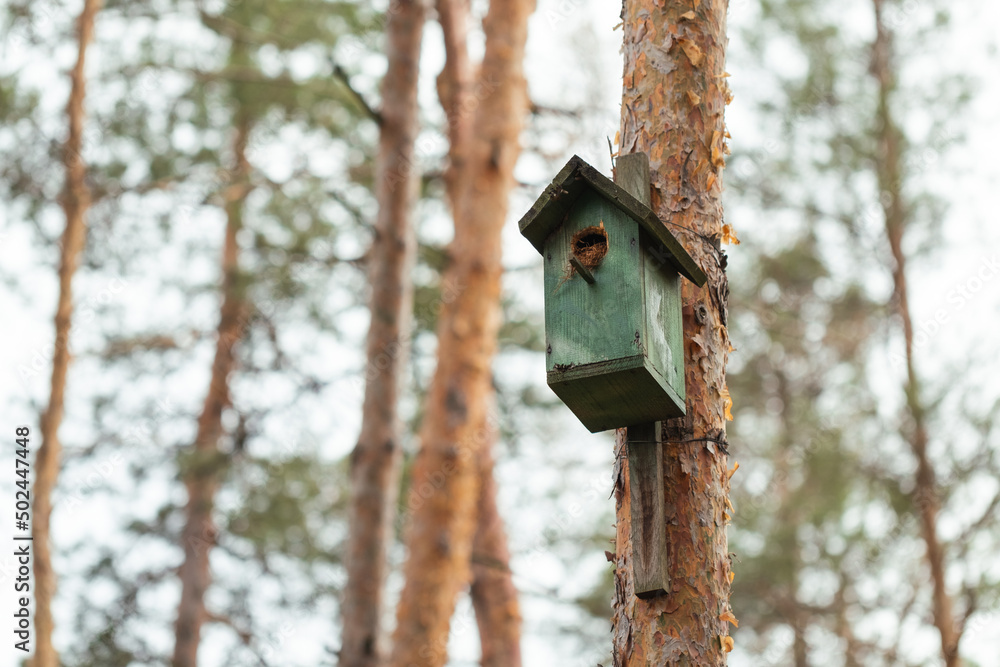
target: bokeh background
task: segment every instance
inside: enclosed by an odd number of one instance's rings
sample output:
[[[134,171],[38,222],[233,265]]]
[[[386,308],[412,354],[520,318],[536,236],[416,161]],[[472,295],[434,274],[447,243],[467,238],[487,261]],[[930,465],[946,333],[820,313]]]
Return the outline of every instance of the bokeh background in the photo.
[[[224,447],[233,460],[216,507],[220,533],[208,603],[253,635],[250,643],[224,624],[207,627],[201,654],[204,665],[334,665],[346,529],[347,457],[359,435],[367,316],[365,261],[374,216],[373,163],[378,132],[355,93],[377,106],[385,61],[380,17],[386,3],[245,0],[241,2],[109,1],[98,17],[89,57],[84,155],[95,200],[75,289],[77,306],[62,439],[67,450],[52,525],[59,582],[56,642],[67,666],[164,664],[172,646],[184,494],[177,463],[192,440],[214,353],[229,137],[236,112],[230,92],[231,22],[251,27],[257,38],[241,71],[258,118],[247,149],[255,181],[238,241],[258,312],[239,351]],[[726,113],[733,152],[724,175],[726,219],[743,242],[730,248],[731,455],[741,466],[733,481],[734,610],[740,621],[730,665],[940,665],[929,582],[915,506],[903,357],[876,165],[876,83],[869,70],[875,28],[868,1],[734,0],[730,3],[728,69],[735,98]],[[968,665],[1000,665],[1000,530],[997,525],[1000,289],[1000,227],[996,223],[1000,138],[1000,6],[988,0],[889,2],[899,79],[892,109],[907,141],[902,192],[910,206],[906,241],[915,349],[942,509],[939,530],[948,558],[948,585],[965,628],[960,649]],[[612,573],[603,551],[613,548],[612,436],[589,434],[544,386],[541,261],[514,223],[574,152],[609,175],[621,97],[620,5],[596,0],[540,0],[530,26],[526,69],[533,108],[525,129],[504,242],[504,320],[495,372],[501,433],[496,472],[522,606],[525,665],[608,665]],[[0,402],[4,434],[20,423],[35,426],[48,394],[62,212],[56,201],[63,179],[60,156],[79,2],[6,0],[0,66],[0,314]],[[427,23],[421,77],[419,261],[414,271],[417,331],[404,404],[407,461],[416,452],[422,397],[434,368],[434,305],[441,297],[440,275],[452,227],[441,180],[448,145],[434,83],[444,59],[439,26]],[[463,596],[453,623],[449,665],[477,665],[478,639],[469,601]],[[391,553],[390,603],[399,592],[400,540]],[[14,559],[0,554],[0,587],[9,592]],[[13,476],[1,476],[0,498],[13,507]],[[14,594],[0,595],[0,616],[11,618]],[[483,49],[478,22],[470,34],[474,53]],[[19,663],[5,644],[0,665]]]

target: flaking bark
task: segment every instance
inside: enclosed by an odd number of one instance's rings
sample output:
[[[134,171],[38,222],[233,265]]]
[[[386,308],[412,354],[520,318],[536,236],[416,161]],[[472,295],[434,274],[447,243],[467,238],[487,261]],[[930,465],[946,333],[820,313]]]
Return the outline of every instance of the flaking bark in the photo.
[[[386,27],[389,65],[383,83],[376,194],[379,206],[369,264],[371,322],[367,342],[367,368],[361,432],[351,459],[351,498],[349,510],[350,533],[346,558],[347,581],[343,601],[343,640],[338,662],[344,667],[373,667],[385,658],[380,629],[388,552],[399,485],[402,431],[398,414],[400,387],[407,363],[412,309],[412,283],[410,277],[415,251],[412,217],[418,173],[414,164],[414,143],[418,129],[417,87],[420,51],[426,10],[423,0],[402,0],[390,6]]]
[[[486,37],[485,54],[474,89],[464,49],[464,33],[445,36],[449,58],[460,47],[462,59],[445,67],[462,67],[455,77],[447,73],[438,81],[443,101],[455,94],[473,103],[457,106],[444,102],[449,114],[449,138],[456,143],[456,122],[469,121],[467,139],[458,139],[447,182],[455,224],[455,237],[449,249],[450,262],[444,274],[444,295],[439,316],[437,365],[427,399],[419,453],[414,468],[412,490],[408,505],[412,513],[407,535],[408,556],[404,569],[406,582],[399,601],[391,664],[398,667],[439,666],[446,662],[448,632],[457,594],[470,580],[470,557],[477,520],[477,506],[482,488],[480,454],[489,444],[493,431],[491,367],[500,321],[501,239],[519,146],[519,136],[528,103],[522,67],[528,20],[535,4],[529,0],[493,0],[483,24]],[[461,16],[463,9],[441,0],[443,26]],[[447,91],[447,85],[459,85],[458,93]],[[460,165],[462,186],[455,173]],[[458,20],[451,24],[464,31]]]
[[[66,110],[69,130],[63,150],[65,183],[60,202],[66,219],[60,250],[58,302],[54,319],[55,339],[48,405],[40,420],[41,442],[36,459],[31,532],[34,549],[33,564],[35,595],[35,653],[32,660],[33,667],[57,667],[59,658],[52,642],[54,626],[52,603],[56,590],[56,579],[52,563],[50,536],[50,522],[52,510],[52,495],[61,466],[61,444],[58,435],[64,412],[64,399],[68,369],[71,362],[69,344],[73,311],[72,282],[86,237],[86,216],[91,200],[91,193],[86,183],[86,166],[82,157],[86,88],[85,66],[88,47],[92,39],[96,15],[102,4],[102,0],[85,0],[78,22],[78,49],[77,60],[70,74],[71,88]]]
[[[729,610],[730,570],[726,534],[728,494],[727,453],[724,445],[728,399],[724,369],[730,348],[726,327],[728,287],[719,245],[724,234],[721,200],[721,176],[726,156],[724,109],[730,98],[724,71],[727,2],[723,0],[654,3],[647,0],[626,0],[623,11],[624,41],[624,78],[620,153],[647,152],[652,174],[652,206],[709,276],[704,289],[684,281],[682,293],[687,401],[687,417],[664,422],[664,484],[671,590],[665,595],[645,600],[636,598],[631,578],[630,495],[626,457],[617,458],[615,477],[617,516],[615,594],[613,621],[613,657],[615,666],[724,666],[730,641],[728,623],[720,618]],[[617,438],[620,449],[625,434],[620,430]]]
[[[210,553],[216,541],[217,531],[212,518],[215,496],[227,464],[227,455],[219,450],[219,440],[223,435],[222,412],[231,405],[229,379],[236,365],[234,349],[245,333],[248,310],[239,270],[239,250],[237,235],[242,226],[243,208],[249,190],[250,165],[245,154],[252,123],[242,115],[237,121],[234,143],[234,166],[230,181],[224,192],[227,221],[221,263],[223,278],[221,288],[222,296],[215,354],[208,391],[199,418],[192,451],[182,464],[181,474],[188,496],[181,539],[184,557],[178,573],[182,588],[175,626],[175,642],[172,667],[196,667],[202,627],[208,618],[204,597],[211,582]]]
[[[893,116],[891,104],[895,83],[895,73],[892,61],[892,34],[884,21],[884,0],[873,0],[876,25],[876,40],[874,45],[871,71],[878,83],[878,145],[876,169],[882,198],[886,233],[893,259],[894,303],[903,327],[906,355],[906,409],[912,421],[912,428],[904,435],[917,462],[913,500],[919,519],[931,577],[934,623],[940,634],[942,656],[946,667],[958,667],[961,663],[958,652],[959,636],[951,598],[947,591],[945,553],[937,533],[937,517],[939,509],[938,490],[934,469],[927,452],[929,442],[926,409],[921,397],[913,343],[914,334],[906,275],[906,255],[903,249],[903,241],[909,216],[902,189],[905,176],[903,169],[903,138]]]

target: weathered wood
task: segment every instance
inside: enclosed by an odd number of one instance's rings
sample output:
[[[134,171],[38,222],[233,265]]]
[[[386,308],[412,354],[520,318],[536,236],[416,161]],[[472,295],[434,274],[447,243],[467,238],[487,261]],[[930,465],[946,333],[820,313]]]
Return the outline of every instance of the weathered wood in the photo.
[[[577,273],[579,275],[589,284],[595,284],[595,278],[592,272],[587,267],[582,264],[578,258],[571,255],[569,261]]]
[[[631,533],[633,541],[633,553],[632,564],[635,595],[641,598],[647,598],[666,593],[669,589],[669,558],[666,546],[662,456],[663,444],[660,437],[660,421],[627,427],[628,465],[632,513],[631,518]]]
[[[684,356],[680,296],[681,275],[695,275],[680,270],[672,260],[681,255],[667,251],[648,222],[655,220],[655,229],[673,239],[656,217],[650,218],[650,166],[645,154],[631,154],[618,158],[615,184],[575,156],[564,168],[522,221],[522,233],[541,249],[544,258],[545,318],[548,385],[592,432],[685,415]],[[603,229],[607,244],[606,253],[598,264],[576,256],[575,245],[580,235],[597,226]]]
[[[650,183],[650,173],[648,157],[645,153],[634,153],[620,156],[615,162],[615,183],[645,206],[649,207],[651,202]]]
[[[595,190],[621,211],[638,223],[642,228],[658,245],[657,253],[679,273],[699,286],[705,285],[706,275],[680,243],[651,209],[624,188],[617,185],[579,157],[573,156],[519,222],[519,230],[535,247],[539,252],[543,252],[549,236],[558,229],[580,195],[590,190]],[[618,159],[620,165],[627,155]]]
[[[632,510],[633,557],[632,564],[636,595],[642,599],[669,592],[668,556],[666,546],[663,483],[663,446],[659,420],[627,427],[628,464]],[[680,327],[669,327],[670,322],[680,322],[680,290],[678,277],[663,271],[658,272],[650,262],[650,254],[647,250],[643,255],[643,282],[646,334],[647,354],[653,368],[662,368],[672,375],[665,384],[670,387],[679,383],[683,391],[683,360],[680,354],[676,355],[680,368],[675,365],[671,348],[681,351]],[[616,163],[615,182],[647,207],[651,202],[649,161],[645,152],[619,156]],[[668,338],[665,330],[675,334]]]
[[[638,273],[641,260],[638,225],[597,192],[589,191],[580,195],[566,220],[552,234],[547,242],[544,259],[545,331],[547,342],[546,371],[564,370],[586,364],[634,356],[640,352],[636,338],[642,334],[642,295]],[[601,222],[605,222],[608,250],[599,267],[592,270],[595,280],[593,286],[571,274],[572,240],[576,233]]]
[[[683,412],[676,406],[684,403],[643,355],[634,356],[549,372],[547,378],[549,386],[591,432],[598,432],[629,424],[648,422],[656,416],[662,416],[666,408],[672,416],[683,416]]]

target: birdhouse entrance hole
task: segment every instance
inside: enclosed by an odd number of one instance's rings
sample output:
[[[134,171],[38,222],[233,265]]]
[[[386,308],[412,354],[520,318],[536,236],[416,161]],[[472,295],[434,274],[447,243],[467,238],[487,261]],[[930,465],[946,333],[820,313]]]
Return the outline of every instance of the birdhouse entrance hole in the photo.
[[[573,256],[587,269],[592,270],[598,267],[608,252],[608,236],[602,222],[601,226],[590,226],[579,231],[572,237],[571,248]]]

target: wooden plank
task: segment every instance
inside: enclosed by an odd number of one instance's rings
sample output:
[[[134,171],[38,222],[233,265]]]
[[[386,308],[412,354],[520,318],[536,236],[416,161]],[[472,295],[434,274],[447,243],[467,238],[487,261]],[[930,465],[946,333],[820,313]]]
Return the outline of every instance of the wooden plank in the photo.
[[[558,364],[553,368],[547,370],[549,378],[555,381],[569,381],[594,377],[606,376],[621,371],[642,368],[645,362],[645,356],[641,354],[631,354],[633,355],[584,364],[572,364],[566,365]]]
[[[670,262],[679,273],[700,287],[705,284],[707,277],[687,251],[652,210],[624,188],[618,186],[583,160],[578,172],[595,189],[603,194],[609,200],[634,219],[661,244],[663,257]],[[618,157],[619,164],[627,156]]]
[[[632,565],[635,594],[642,599],[664,594],[670,590],[664,507],[663,444],[660,437],[660,422],[651,422],[629,427],[627,431],[628,466],[630,490]]]
[[[646,153],[634,153],[620,156],[616,161],[615,182],[623,189],[645,206],[650,206],[651,202],[649,161]]]
[[[561,224],[566,213],[580,195],[588,189],[596,190],[615,206],[638,223],[658,241],[660,255],[674,267],[679,273],[699,286],[703,286],[707,278],[696,262],[649,207],[648,191],[645,199],[638,198],[625,188],[617,185],[578,156],[574,155],[546,188],[518,223],[520,231],[540,253],[544,252],[545,241]],[[631,169],[632,156],[646,154],[632,154],[618,157],[619,168]],[[645,183],[649,185],[647,157],[645,167],[647,173]],[[638,165],[634,165],[637,170],[642,168]]]
[[[546,360],[546,371],[632,356],[639,352],[636,333],[641,333],[643,312],[640,292],[635,288],[641,260],[638,224],[597,193],[589,189],[578,198],[565,220],[546,241],[544,261]],[[596,282],[591,285],[570,270],[573,236],[582,229],[598,225],[603,221],[608,239],[608,251],[600,265],[591,270]]]
[[[579,275],[589,284],[595,284],[595,278],[590,269],[583,265],[577,257],[570,255],[569,261]]]
[[[520,232],[532,243],[539,253],[543,253],[546,240],[553,231],[561,224],[566,213],[575,202],[578,196],[588,189],[586,181],[578,177],[578,171],[585,162],[575,154],[553,179],[527,212],[523,215],[518,224]]]
[[[670,417],[683,416],[684,412],[673,391],[642,355],[628,358],[546,373],[548,385],[592,433]]]
[[[659,252],[679,273],[699,287],[703,287],[707,281],[707,276],[678,241],[654,213],[650,211],[646,217],[642,220],[643,226],[660,244]]]
[[[684,415],[686,392],[685,384],[682,315],[681,277],[670,268],[663,268],[658,259],[648,245],[643,244],[641,282],[643,294],[645,351],[651,366],[657,370],[679,397],[680,412]]]
[[[667,567],[662,461],[663,447],[660,436],[660,422],[654,421],[631,426],[627,428],[628,466],[629,471],[633,578],[636,596],[643,598],[664,594],[669,590],[669,571]],[[624,190],[647,208],[651,199],[648,157],[644,152],[620,156],[616,164],[615,181]],[[648,275],[644,261],[641,266],[640,288],[644,296],[644,311],[649,308],[650,288],[652,284],[654,296],[660,296],[656,290],[663,275]],[[667,345],[663,335],[654,335],[644,326],[645,353],[655,358],[664,351],[656,348]],[[652,316],[655,325],[663,315],[656,307],[653,312],[645,315],[643,324],[648,325]]]

